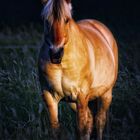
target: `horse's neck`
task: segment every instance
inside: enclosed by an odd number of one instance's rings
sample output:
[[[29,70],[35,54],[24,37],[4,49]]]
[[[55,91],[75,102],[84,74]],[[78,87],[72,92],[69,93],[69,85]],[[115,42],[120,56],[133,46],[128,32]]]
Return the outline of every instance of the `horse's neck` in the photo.
[[[65,67],[72,67],[70,68],[77,66],[82,67],[86,62],[87,64],[87,52],[86,41],[84,37],[83,39],[83,35],[80,31],[77,25],[73,22],[71,26],[70,25],[69,34],[69,40],[66,46],[65,47],[64,52],[63,63]]]

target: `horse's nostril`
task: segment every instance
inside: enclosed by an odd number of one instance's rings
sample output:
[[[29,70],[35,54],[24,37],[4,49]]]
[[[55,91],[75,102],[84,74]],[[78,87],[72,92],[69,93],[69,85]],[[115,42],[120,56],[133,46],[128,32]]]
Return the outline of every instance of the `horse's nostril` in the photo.
[[[64,49],[62,46],[58,51],[61,53],[65,50]]]

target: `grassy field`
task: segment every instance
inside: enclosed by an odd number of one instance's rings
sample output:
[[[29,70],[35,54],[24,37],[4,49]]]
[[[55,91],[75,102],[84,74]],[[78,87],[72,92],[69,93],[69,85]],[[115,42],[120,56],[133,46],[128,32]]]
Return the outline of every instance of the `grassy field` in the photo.
[[[39,45],[42,39],[42,33],[39,31],[32,28],[28,31],[23,27],[16,31],[8,29],[0,33],[0,140],[51,140],[49,132],[50,130],[48,118],[45,106],[40,95],[41,93],[39,84],[38,80],[37,69],[37,60],[39,49]],[[140,82],[139,78],[140,76],[137,69],[137,65],[133,61],[133,56],[131,53],[132,49],[137,45],[134,41],[131,41],[125,37],[123,39],[123,33],[118,37],[119,45],[119,74],[117,82],[113,92],[113,101],[110,109],[108,126],[109,136],[106,132],[104,135],[104,140],[140,140]],[[76,123],[75,118],[75,113],[64,103],[59,104],[59,117],[62,125],[64,129],[63,133],[67,134],[67,138],[62,136],[61,140],[74,140],[75,134]],[[126,45],[131,47],[126,47]],[[120,36],[122,37],[120,40]]]

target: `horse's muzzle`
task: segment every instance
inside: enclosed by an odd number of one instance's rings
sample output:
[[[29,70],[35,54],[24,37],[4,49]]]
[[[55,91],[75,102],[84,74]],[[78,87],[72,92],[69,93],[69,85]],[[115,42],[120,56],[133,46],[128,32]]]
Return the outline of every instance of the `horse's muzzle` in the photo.
[[[50,47],[49,52],[51,63],[56,64],[60,64],[64,53],[64,48],[60,47],[62,48],[51,48]]]

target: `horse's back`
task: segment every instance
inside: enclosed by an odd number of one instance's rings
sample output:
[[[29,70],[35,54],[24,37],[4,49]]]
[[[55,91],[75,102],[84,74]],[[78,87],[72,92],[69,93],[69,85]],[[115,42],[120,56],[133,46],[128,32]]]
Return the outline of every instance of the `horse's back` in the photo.
[[[108,28],[102,23],[96,20],[82,20],[78,22],[79,27],[85,31],[87,30],[91,30],[92,32],[93,29],[97,31],[106,41],[113,50],[115,48],[112,48],[117,46],[114,46],[114,43],[116,43],[114,38],[112,34]]]

